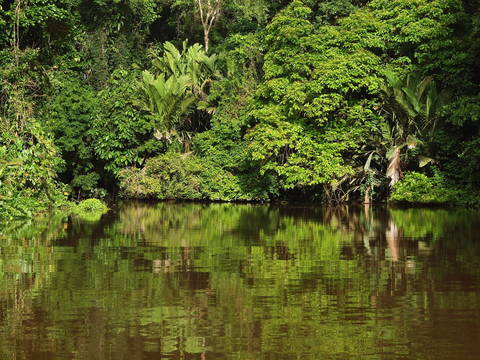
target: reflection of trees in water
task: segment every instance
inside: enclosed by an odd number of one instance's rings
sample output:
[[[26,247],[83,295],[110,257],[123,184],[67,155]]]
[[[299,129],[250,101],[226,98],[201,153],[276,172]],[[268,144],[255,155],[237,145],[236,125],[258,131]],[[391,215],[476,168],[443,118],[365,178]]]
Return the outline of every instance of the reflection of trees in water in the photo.
[[[162,258],[151,260],[154,271],[161,272],[191,271],[195,268],[212,269],[235,273],[240,269],[245,279],[255,282],[262,271],[275,277],[278,272],[287,269],[286,274],[292,277],[303,277],[304,287],[315,286],[308,284],[312,266],[321,261],[351,261],[367,273],[382,270],[385,275],[379,275],[389,292],[405,289],[407,276],[414,276],[419,269],[417,263],[425,261],[441,250],[442,244],[438,239],[456,227],[459,221],[466,225],[472,222],[469,218],[451,211],[422,209],[388,211],[384,209],[343,207],[319,208],[308,206],[286,207],[218,204],[210,205],[184,204],[160,204],[154,207],[140,203],[122,210],[119,215],[122,232],[128,236],[142,233],[141,240],[147,244],[164,247],[173,251],[165,251]],[[327,277],[334,278],[339,267],[332,267]],[[337,285],[343,281],[340,275]]]
[[[52,245],[57,238],[65,234],[68,227],[65,216],[55,216],[47,218],[42,218],[36,221],[29,220],[23,222],[19,221],[3,224],[0,228],[0,301],[1,330],[3,335],[0,340],[0,349],[4,349],[7,342],[24,336],[22,327],[30,320],[26,315],[35,313],[34,299],[42,290],[50,284],[56,269],[55,259],[58,255],[56,249]]]
[[[310,206],[279,207],[275,206],[215,204],[158,204],[132,203],[119,208],[115,216],[100,224],[60,223],[44,243],[37,237],[4,235],[0,265],[6,273],[23,273],[26,280],[13,279],[3,274],[0,299],[5,320],[0,327],[1,332],[15,334],[3,340],[1,355],[28,342],[31,349],[61,350],[82,359],[90,358],[103,359],[143,356],[146,349],[152,353],[167,353],[176,358],[187,358],[193,354],[209,358],[209,350],[244,354],[252,357],[259,352],[302,354],[303,358],[317,358],[323,354],[340,354],[346,348],[373,353],[383,335],[376,332],[379,327],[387,329],[391,340],[411,336],[405,329],[408,312],[401,310],[384,318],[376,316],[397,306],[400,298],[407,297],[411,313],[431,308],[432,291],[442,280],[442,272],[430,266],[448,250],[475,263],[476,258],[467,254],[479,248],[473,243],[473,227],[479,224],[465,215],[439,210],[391,210],[368,208],[321,208]],[[459,268],[462,273],[471,273],[474,268],[462,261]],[[28,351],[22,347],[17,358],[28,358]],[[36,330],[26,335],[25,316],[30,317],[28,328]],[[461,247],[448,237],[454,230]],[[13,268],[26,262],[34,267]]]

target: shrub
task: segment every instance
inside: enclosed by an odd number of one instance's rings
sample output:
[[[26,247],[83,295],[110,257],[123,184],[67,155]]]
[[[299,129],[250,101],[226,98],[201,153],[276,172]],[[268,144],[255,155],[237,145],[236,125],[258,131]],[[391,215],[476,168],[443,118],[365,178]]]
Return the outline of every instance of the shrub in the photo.
[[[82,201],[73,208],[72,211],[75,215],[79,216],[81,219],[89,221],[96,221],[100,220],[101,216],[109,211],[109,209],[106,204],[102,201],[98,199],[87,199]]]
[[[142,92],[138,80],[139,74],[134,71],[116,70],[111,76],[107,87],[98,93],[98,99],[102,105],[97,116],[93,119],[91,128],[89,132],[93,140],[94,151],[96,156],[103,164],[107,176],[116,178],[120,170],[127,167],[143,165],[144,159],[157,155],[164,150],[164,144],[152,136],[155,130],[155,118],[139,108],[142,97]]]
[[[136,198],[176,199],[191,200],[219,200],[223,201],[246,200],[267,200],[269,195],[261,191],[254,191],[259,188],[252,184],[257,181],[252,178],[249,184],[242,176],[237,176],[221,168],[206,160],[190,154],[167,153],[151,159],[147,161],[143,169],[131,168],[123,170],[120,174],[121,179],[120,186],[125,197]]]
[[[39,213],[53,210],[64,205],[66,201],[67,188],[56,180],[56,170],[61,163],[57,150],[52,141],[41,129],[37,121],[33,119],[28,119],[29,130],[19,134],[10,129],[8,120],[0,118],[0,128],[4,129],[0,134],[0,220],[8,220],[32,217]]]
[[[92,191],[97,188],[100,177],[96,172],[97,167],[92,140],[89,132],[92,122],[97,116],[99,109],[99,103],[95,91],[73,73],[59,74],[52,78],[52,93],[48,94],[45,104],[41,110],[42,120],[46,127],[55,137],[55,144],[60,150],[65,166],[59,174],[62,181],[69,183],[73,190],[78,192],[85,197],[92,196]]]
[[[445,204],[471,206],[480,205],[479,195],[466,189],[455,187],[447,183],[444,179],[442,175],[438,173],[431,177],[415,172],[408,172],[402,180],[395,185],[390,197],[390,201],[418,204]]]

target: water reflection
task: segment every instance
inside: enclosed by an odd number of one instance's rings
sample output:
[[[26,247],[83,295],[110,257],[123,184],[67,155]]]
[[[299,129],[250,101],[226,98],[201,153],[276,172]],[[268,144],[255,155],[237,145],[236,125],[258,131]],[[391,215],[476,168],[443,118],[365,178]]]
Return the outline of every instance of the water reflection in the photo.
[[[278,207],[261,205],[128,203],[95,224],[57,217],[25,224],[10,224],[0,229],[0,359],[244,359],[475,359],[480,348],[480,267],[479,216],[476,212],[422,209],[392,210],[373,208],[321,208],[309,206]]]

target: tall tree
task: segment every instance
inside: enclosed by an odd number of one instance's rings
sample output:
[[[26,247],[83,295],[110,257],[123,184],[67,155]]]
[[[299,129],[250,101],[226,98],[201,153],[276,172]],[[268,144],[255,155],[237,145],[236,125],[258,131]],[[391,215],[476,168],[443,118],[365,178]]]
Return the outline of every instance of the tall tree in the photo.
[[[213,26],[218,19],[222,8],[222,0],[195,0],[195,4],[198,10],[203,29],[205,50],[208,54],[209,47],[210,37],[210,32]]]
[[[352,173],[353,169],[345,160],[344,154],[355,148],[365,129],[365,123],[369,122],[372,115],[368,105],[357,99],[367,98],[376,87],[377,81],[375,74],[379,60],[371,53],[337,45],[344,34],[337,35],[335,46],[328,48],[329,34],[325,32],[315,33],[315,28],[310,19],[313,11],[299,0],[295,0],[277,15],[266,28],[265,45],[268,49],[264,58],[264,82],[260,85],[255,97],[254,109],[251,113],[253,126],[247,134],[253,159],[261,163],[261,172],[275,174],[280,178],[285,189],[304,188],[319,186],[335,188],[340,179]]]

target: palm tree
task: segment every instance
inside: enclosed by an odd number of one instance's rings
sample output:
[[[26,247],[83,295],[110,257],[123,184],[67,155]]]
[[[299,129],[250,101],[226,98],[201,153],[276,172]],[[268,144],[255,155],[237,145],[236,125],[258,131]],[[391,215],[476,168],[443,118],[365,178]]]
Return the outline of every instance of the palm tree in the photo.
[[[167,80],[164,74],[160,74],[158,77],[154,77],[149,71],[144,71],[143,78],[144,90],[148,96],[148,110],[156,116],[157,122],[156,130],[154,135],[159,140],[163,139],[168,140],[172,138],[177,138],[184,139],[184,135],[176,131],[181,128],[182,123],[182,119],[188,113],[195,98],[188,93],[188,77],[184,76],[175,77],[171,75]]]
[[[157,139],[170,141],[173,137],[179,140],[185,145],[189,141],[189,132],[185,130],[189,124],[189,114],[195,110],[195,102],[198,109],[207,109],[205,105],[207,97],[208,86],[214,78],[220,76],[216,66],[217,59],[216,55],[207,55],[201,44],[195,44],[189,47],[184,41],[182,51],[178,50],[171,42],[165,42],[163,56],[154,60],[153,64],[158,72],[156,76],[148,71],[143,71],[143,87],[148,99],[148,103],[146,107],[157,119],[157,127],[154,135]]]
[[[184,76],[188,76],[189,80],[188,85],[196,97],[200,100],[205,100],[206,96],[206,89],[213,79],[220,77],[217,67],[217,55],[207,55],[202,45],[196,43],[188,48],[186,42],[183,42],[181,53],[171,42],[164,43],[164,52],[162,57],[154,60],[153,65],[161,72],[174,77]]]
[[[387,153],[389,163],[387,171],[387,177],[391,178],[390,185],[395,185],[403,176],[401,164],[402,149],[406,146],[413,149],[421,142],[419,138],[427,139],[432,137],[437,125],[438,118],[437,114],[440,107],[444,105],[446,98],[446,92],[438,92],[435,82],[431,77],[420,78],[412,73],[401,79],[389,70],[386,74],[386,80],[382,87],[383,97],[383,109],[387,115],[387,128],[384,135],[389,140],[391,147]],[[426,157],[421,157],[421,166],[425,165],[433,160]]]

